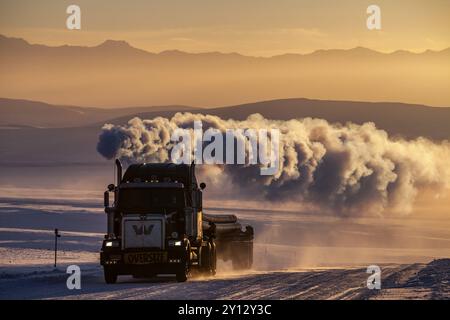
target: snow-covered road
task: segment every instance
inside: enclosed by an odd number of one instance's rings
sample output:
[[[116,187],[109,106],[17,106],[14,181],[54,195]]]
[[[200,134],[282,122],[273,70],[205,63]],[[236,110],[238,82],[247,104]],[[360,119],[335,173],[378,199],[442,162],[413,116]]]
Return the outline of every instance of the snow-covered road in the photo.
[[[367,274],[365,269],[339,269],[275,272],[254,272],[244,275],[219,274],[216,278],[202,279],[194,278],[185,283],[178,283],[172,278],[134,279],[130,277],[122,277],[116,285],[106,285],[103,280],[100,268],[92,265],[82,265],[82,286],[80,290],[68,290],[66,286],[67,274],[62,270],[36,272],[0,278],[0,299],[90,299],[94,300],[113,299],[396,299],[400,298],[413,299],[450,299],[450,260],[438,260],[430,264],[394,265],[382,266],[382,290],[367,290],[366,285]]]
[[[369,299],[408,298],[449,298],[450,260],[442,260],[429,264],[431,260],[450,257],[450,227],[448,219],[362,219],[348,220],[296,212],[209,207],[208,213],[232,212],[237,214],[241,220],[254,226],[256,231],[254,269],[246,274],[234,274],[226,263],[218,262],[219,274],[214,278],[204,279],[194,278],[186,283],[177,283],[173,278],[139,279],[121,277],[116,285],[105,285],[98,261],[98,254],[106,223],[99,199],[101,195],[52,190],[40,195],[0,188],[0,248],[0,299],[217,299]],[[382,267],[382,291],[375,291],[366,289],[366,268],[373,263]],[[65,267],[72,264],[80,265],[82,273],[82,290],[67,290]],[[59,242],[58,269],[53,271],[53,228],[58,228],[62,235]]]

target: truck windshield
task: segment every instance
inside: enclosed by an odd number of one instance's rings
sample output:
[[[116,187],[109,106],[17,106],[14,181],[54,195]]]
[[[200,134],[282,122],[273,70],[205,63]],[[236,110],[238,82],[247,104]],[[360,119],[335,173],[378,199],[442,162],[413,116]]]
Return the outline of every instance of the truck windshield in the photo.
[[[184,192],[182,189],[166,188],[131,188],[129,189],[121,189],[119,192],[119,201],[118,205],[120,209],[124,211],[133,210],[149,210],[161,208],[181,208],[185,206]]]

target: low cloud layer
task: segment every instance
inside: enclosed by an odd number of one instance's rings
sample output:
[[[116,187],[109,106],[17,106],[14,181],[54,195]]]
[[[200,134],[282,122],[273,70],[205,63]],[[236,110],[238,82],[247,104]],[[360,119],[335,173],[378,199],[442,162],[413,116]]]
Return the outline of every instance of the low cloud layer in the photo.
[[[97,148],[99,153],[108,159],[119,158],[129,163],[138,162],[169,162],[171,149],[174,145],[170,137],[177,128],[193,129],[195,121],[202,121],[204,130],[213,127],[223,132],[227,129],[280,129],[280,161],[277,173],[271,176],[260,176],[260,165],[205,165],[199,166],[200,175],[212,181],[226,181],[237,197],[254,200],[266,200],[274,202],[309,203],[325,208],[341,215],[384,214],[388,212],[406,213],[410,211],[417,193],[423,188],[448,189],[450,185],[450,142],[436,143],[423,138],[408,140],[390,138],[386,132],[377,129],[373,123],[337,125],[331,124],[324,120],[307,118],[298,120],[278,121],[266,119],[256,113],[243,121],[225,120],[215,116],[186,113],[179,113],[170,119],[160,117],[149,120],[134,118],[124,126],[106,124],[102,129]]]

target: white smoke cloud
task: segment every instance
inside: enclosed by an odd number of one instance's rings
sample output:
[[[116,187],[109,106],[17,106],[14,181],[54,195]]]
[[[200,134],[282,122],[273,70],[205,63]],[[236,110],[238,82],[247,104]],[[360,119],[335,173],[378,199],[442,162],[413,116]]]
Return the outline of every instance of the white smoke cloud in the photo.
[[[341,215],[363,215],[367,213],[408,212],[411,208],[415,198],[420,189],[429,187],[445,189],[450,187],[450,143],[446,141],[438,143],[422,138],[413,140],[391,139],[385,131],[377,129],[373,123],[358,125],[349,123],[345,125],[331,124],[324,120],[307,118],[284,121],[269,120],[256,113],[243,121],[225,120],[215,116],[189,113],[178,113],[170,119],[160,117],[148,120],[134,118],[124,126],[107,124],[102,128],[97,148],[100,154],[109,159],[117,157],[129,163],[136,162],[170,162],[170,150],[174,145],[170,138],[173,131],[178,128],[192,129],[195,121],[202,121],[204,130],[213,127],[225,133],[225,129],[280,129],[280,156],[279,169],[274,176],[260,176],[258,165],[200,165],[201,172],[213,181],[226,181],[234,186],[236,195],[248,199],[263,199],[275,202],[302,202],[311,203],[328,208]]]

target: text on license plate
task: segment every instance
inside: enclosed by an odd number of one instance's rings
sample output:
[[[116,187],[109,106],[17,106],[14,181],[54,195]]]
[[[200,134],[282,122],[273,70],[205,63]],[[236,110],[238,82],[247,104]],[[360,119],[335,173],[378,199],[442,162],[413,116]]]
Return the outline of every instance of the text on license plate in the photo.
[[[146,264],[159,263],[163,263],[167,261],[167,253],[165,252],[140,252],[138,253],[131,253],[125,254],[125,263],[130,264]]]

